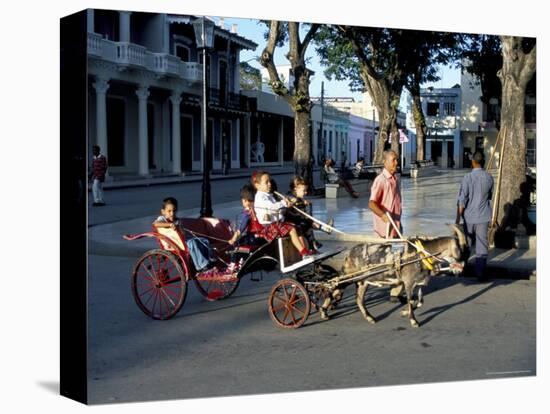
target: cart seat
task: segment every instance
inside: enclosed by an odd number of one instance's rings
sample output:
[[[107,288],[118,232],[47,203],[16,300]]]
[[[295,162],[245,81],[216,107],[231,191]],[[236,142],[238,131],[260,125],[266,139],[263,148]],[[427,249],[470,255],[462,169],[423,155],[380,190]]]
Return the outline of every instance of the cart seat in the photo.
[[[182,233],[177,229],[165,228],[154,228],[153,226],[153,230],[171,240],[174,244],[174,245],[164,240],[160,238],[157,239],[161,248],[166,250],[173,251],[177,250],[174,246],[181,250],[185,252],[186,248],[184,241],[184,237]]]
[[[200,237],[207,237],[211,245],[216,248],[222,248],[227,246],[227,244],[220,240],[229,240],[233,234],[229,223],[226,219],[212,218],[180,218],[180,224],[184,230],[188,230]],[[208,238],[208,236],[212,236],[214,238]]]

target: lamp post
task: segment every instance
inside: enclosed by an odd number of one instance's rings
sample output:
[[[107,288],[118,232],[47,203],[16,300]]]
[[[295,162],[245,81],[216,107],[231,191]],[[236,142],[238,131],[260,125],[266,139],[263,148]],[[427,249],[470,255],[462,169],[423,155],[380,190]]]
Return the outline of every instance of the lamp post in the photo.
[[[207,132],[208,87],[207,64],[207,57],[208,49],[213,47],[214,22],[203,17],[196,19],[193,23],[196,44],[198,49],[202,50],[202,68],[203,72],[202,81],[202,98],[201,113],[202,123],[201,133],[203,152],[203,178],[200,217],[212,217],[213,213],[212,208],[210,177],[210,151],[209,138]]]

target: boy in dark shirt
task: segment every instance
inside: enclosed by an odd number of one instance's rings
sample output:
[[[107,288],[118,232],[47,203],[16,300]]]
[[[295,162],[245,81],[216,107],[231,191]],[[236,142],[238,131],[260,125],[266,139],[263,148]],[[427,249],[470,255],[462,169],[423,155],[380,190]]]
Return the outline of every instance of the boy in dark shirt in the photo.
[[[239,227],[228,242],[230,245],[241,244],[251,244],[253,240],[249,230],[251,219],[251,212],[254,207],[254,199],[255,193],[254,189],[251,185],[247,184],[241,188],[240,194],[243,210],[240,215],[239,223]]]
[[[321,230],[329,234],[332,233],[330,229],[316,223],[292,209],[288,209],[285,215],[288,221],[294,223],[299,233],[305,237],[311,249],[319,250],[323,245],[315,239],[313,229]],[[294,207],[307,213],[308,208],[311,213],[311,203],[306,200],[305,197],[308,187],[305,181],[302,177],[296,177],[291,181],[290,188],[289,197],[293,202]],[[328,223],[331,227],[334,219],[331,218]]]

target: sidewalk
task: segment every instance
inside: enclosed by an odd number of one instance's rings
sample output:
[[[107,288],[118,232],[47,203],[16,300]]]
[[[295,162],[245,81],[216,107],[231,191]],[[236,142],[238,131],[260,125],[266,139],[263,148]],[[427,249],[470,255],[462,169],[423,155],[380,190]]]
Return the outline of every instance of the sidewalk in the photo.
[[[144,177],[134,176],[118,176],[104,182],[103,188],[107,190],[158,185],[183,183],[188,182],[202,182],[202,173],[198,172],[194,172],[182,175],[178,175],[167,173],[161,176]],[[250,177],[253,171],[262,169],[269,171],[271,175],[289,174],[294,172],[293,166],[259,166],[257,167],[249,168],[231,169],[228,174],[223,174],[218,170],[213,170],[210,177],[212,181],[217,180],[244,178]],[[318,175],[319,167],[314,167],[314,176]],[[91,191],[91,183],[88,183],[89,191]]]
[[[455,222],[456,196],[464,170],[447,170],[439,175],[415,180],[404,178],[402,188],[404,211],[402,219],[405,236],[422,235],[433,236],[453,234],[447,223]],[[363,240],[365,236],[373,237],[372,222],[372,214],[368,208],[368,194],[363,194],[357,199],[347,197],[335,199],[312,198],[314,216],[323,221],[333,216],[336,227],[346,235],[318,233],[318,239],[325,245],[323,250],[333,248],[337,245],[351,246]],[[151,224],[155,215],[96,226],[89,228],[88,254],[131,256],[138,257],[146,251],[157,246],[153,239],[147,239],[130,242],[121,238],[124,234],[145,232],[151,230]],[[490,249],[488,265],[491,275],[498,273],[499,277],[528,277],[535,274],[536,266],[536,247],[529,249]],[[213,205],[214,215],[234,221],[241,210],[240,202],[233,202]],[[200,208],[179,211],[181,217],[198,217]]]

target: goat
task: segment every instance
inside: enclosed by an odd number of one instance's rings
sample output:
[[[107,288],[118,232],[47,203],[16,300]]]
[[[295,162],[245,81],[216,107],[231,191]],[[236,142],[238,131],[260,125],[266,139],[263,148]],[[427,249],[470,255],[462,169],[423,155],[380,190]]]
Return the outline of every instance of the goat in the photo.
[[[371,323],[376,323],[375,319],[368,311],[365,306],[364,299],[369,285],[394,287],[401,285],[405,290],[407,302],[407,308],[401,311],[402,316],[408,316],[411,326],[418,328],[419,324],[414,315],[414,308],[422,306],[423,298],[421,287],[427,285],[431,277],[449,271],[456,273],[462,270],[464,264],[459,262],[464,259],[467,244],[464,232],[455,224],[450,225],[456,235],[429,238],[423,237],[415,237],[408,239],[412,244],[419,240],[424,250],[435,257],[430,260],[433,264],[427,261],[426,255],[407,243],[404,247],[402,253],[395,251],[391,242],[374,244],[362,243],[351,248],[343,263],[342,275],[354,273],[376,264],[382,265],[379,273],[374,272],[369,276],[342,284],[328,294],[319,309],[322,320],[329,318],[327,311],[337,303],[342,297],[345,287],[355,282],[356,288],[356,303],[365,319]],[[413,293],[418,286],[418,301],[413,305]]]

